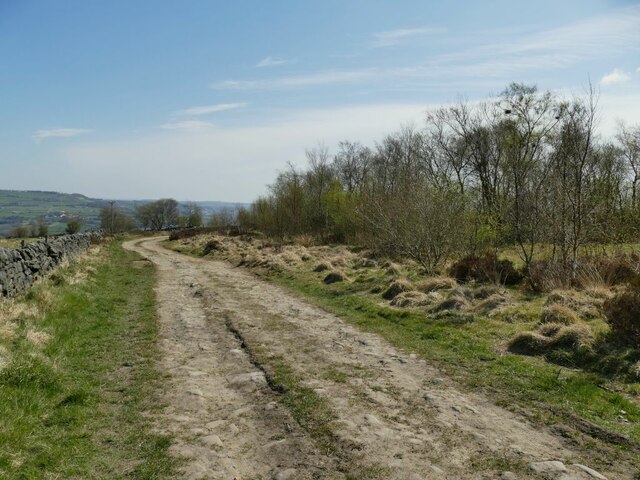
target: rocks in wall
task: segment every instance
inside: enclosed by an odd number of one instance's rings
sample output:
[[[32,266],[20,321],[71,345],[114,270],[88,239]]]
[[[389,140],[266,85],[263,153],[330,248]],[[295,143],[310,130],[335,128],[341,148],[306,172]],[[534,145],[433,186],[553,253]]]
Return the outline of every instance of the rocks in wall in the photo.
[[[91,232],[60,236],[45,242],[41,241],[29,244],[19,249],[6,249],[0,248],[0,297],[13,296],[25,291],[38,279],[57,267],[65,257],[71,258],[88,249],[92,242],[100,239],[102,234]]]

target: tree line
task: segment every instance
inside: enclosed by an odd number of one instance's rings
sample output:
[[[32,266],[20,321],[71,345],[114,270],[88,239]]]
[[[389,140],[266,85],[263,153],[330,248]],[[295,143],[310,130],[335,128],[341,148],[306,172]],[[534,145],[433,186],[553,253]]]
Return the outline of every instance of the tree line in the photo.
[[[334,156],[323,146],[307,151],[308,167],[300,170],[291,165],[270,184],[268,194],[257,199],[248,211],[239,211],[238,222],[282,239],[308,234],[325,241],[350,242],[368,246],[385,255],[412,258],[428,272],[436,272],[451,257],[515,245],[526,272],[543,255],[562,267],[568,276],[577,270],[583,246],[637,241],[639,231],[640,127],[619,124],[615,138],[602,138],[597,134],[598,96],[591,85],[585,95],[566,100],[553,93],[540,91],[534,86],[513,83],[495,99],[479,103],[460,102],[427,113],[422,128],[406,127],[381,139],[373,148],[349,141],[341,142]]]

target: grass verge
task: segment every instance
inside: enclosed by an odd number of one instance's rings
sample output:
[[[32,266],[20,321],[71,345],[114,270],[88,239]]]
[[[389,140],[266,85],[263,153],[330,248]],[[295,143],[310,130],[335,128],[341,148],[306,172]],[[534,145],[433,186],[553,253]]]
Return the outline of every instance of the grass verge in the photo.
[[[13,314],[1,320],[14,328],[5,328],[0,341],[4,363],[0,371],[0,477],[4,479],[65,478],[100,479],[127,478],[149,479],[173,478],[175,464],[168,454],[169,438],[152,433],[147,414],[158,407],[154,393],[161,377],[155,369],[156,337],[154,271],[150,263],[134,263],[138,256],[123,249],[119,242],[106,244],[92,259],[84,258],[58,270],[46,281],[39,283],[25,296],[13,302]]]

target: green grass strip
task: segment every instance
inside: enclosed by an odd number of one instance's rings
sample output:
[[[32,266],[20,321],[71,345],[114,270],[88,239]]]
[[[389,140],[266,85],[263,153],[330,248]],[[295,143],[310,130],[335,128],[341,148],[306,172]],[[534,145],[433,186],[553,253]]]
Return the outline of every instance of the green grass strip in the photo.
[[[83,267],[75,264],[54,274],[53,279],[36,286],[22,301],[36,304],[44,292],[49,298],[43,317],[32,322],[36,328],[49,334],[52,339],[44,346],[35,346],[25,338],[30,321],[21,321],[16,337],[3,345],[9,360],[0,373],[0,479],[64,478],[69,479],[152,479],[173,478],[175,465],[167,452],[169,438],[152,433],[146,414],[159,407],[154,396],[161,376],[155,369],[157,332],[154,290],[155,273],[152,266],[132,263],[140,257],[125,250],[117,241],[104,246],[101,255],[107,256],[85,280],[78,283],[68,281]]]

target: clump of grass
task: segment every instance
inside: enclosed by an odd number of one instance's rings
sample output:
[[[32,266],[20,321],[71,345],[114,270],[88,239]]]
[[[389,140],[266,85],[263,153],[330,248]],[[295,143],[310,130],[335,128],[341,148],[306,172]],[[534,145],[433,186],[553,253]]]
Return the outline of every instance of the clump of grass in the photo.
[[[323,272],[328,270],[332,270],[333,268],[332,264],[328,262],[321,262],[312,270],[315,272]]]
[[[545,354],[557,349],[561,349],[571,351],[578,351],[592,348],[594,339],[593,334],[589,326],[583,322],[579,322],[569,325],[555,322],[545,324],[536,332],[522,332],[516,335],[509,343],[509,350],[513,352],[528,355],[536,355]]]
[[[435,307],[434,306],[433,312],[454,311],[459,311],[468,309],[470,305],[469,301],[463,296],[457,293],[452,294],[446,299],[441,302]]]
[[[386,290],[383,292],[382,297],[387,300],[391,300],[401,293],[410,291],[414,289],[413,285],[408,280],[404,279],[397,279],[392,281]]]
[[[540,319],[540,323],[554,323],[566,325],[570,325],[578,323],[580,321],[577,314],[570,308],[564,305],[553,303],[543,308]]]
[[[479,302],[474,308],[475,311],[482,312],[488,312],[495,309],[501,305],[505,304],[507,302],[507,298],[503,295],[498,294],[494,294]]]
[[[9,318],[16,319],[13,339],[0,343],[0,478],[11,480],[30,478],[174,478],[174,461],[168,454],[169,439],[153,433],[146,413],[153,410],[160,375],[155,370],[156,327],[155,320],[154,271],[150,265],[138,269],[134,265],[137,255],[123,250],[116,241],[93,253],[107,260],[83,257],[55,271],[56,276],[39,283],[22,297],[0,302],[4,326]],[[120,367],[123,358],[134,359],[134,367],[124,370]],[[110,439],[108,445],[102,442],[106,431]]]
[[[333,270],[324,277],[323,282],[326,284],[331,284],[341,282],[350,281],[346,274],[343,272],[337,270]]]
[[[422,292],[427,293],[435,291],[449,289],[455,289],[458,285],[454,278],[446,277],[432,277],[422,281],[417,285],[417,289]]]
[[[422,292],[416,291],[407,291],[399,294],[391,300],[391,305],[402,308],[412,308],[425,306],[430,305],[434,301],[433,297]]]

